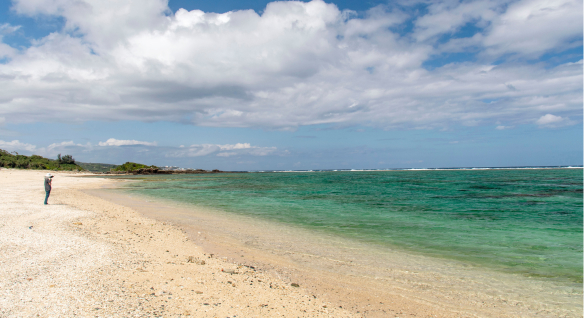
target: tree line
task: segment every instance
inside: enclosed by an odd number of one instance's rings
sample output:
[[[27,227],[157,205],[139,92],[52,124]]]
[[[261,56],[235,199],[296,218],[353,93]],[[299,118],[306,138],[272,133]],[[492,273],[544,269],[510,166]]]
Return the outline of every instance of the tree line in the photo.
[[[48,159],[41,156],[35,155],[28,156],[19,154],[16,152],[11,153],[0,148],[0,167],[10,168],[25,169],[48,170],[54,170],[83,171],[84,169],[76,163],[75,159],[70,155],[61,156],[61,154],[58,155],[57,160]]]

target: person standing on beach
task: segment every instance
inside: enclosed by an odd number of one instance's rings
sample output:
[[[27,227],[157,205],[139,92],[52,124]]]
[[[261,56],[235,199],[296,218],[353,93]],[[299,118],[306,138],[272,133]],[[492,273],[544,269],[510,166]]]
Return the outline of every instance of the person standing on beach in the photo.
[[[44,185],[46,193],[46,195],[44,203],[46,205],[48,204],[48,200],[52,187],[52,182],[53,174],[52,176],[49,172],[45,177],[44,181]]]

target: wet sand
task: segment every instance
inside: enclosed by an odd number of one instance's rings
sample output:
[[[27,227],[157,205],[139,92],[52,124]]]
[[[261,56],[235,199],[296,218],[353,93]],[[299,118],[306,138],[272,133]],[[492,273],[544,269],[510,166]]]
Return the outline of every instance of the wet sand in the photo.
[[[133,316],[260,317],[582,317],[582,290],[506,274],[486,271],[469,265],[381,249],[298,229],[208,210],[118,193],[103,188],[115,187],[117,181],[99,178],[82,178],[57,172],[49,206],[43,206],[44,192],[41,178],[46,172],[1,169],[0,183],[6,190],[1,199],[0,264],[0,316],[15,317],[50,316],[102,316],[125,317]]]

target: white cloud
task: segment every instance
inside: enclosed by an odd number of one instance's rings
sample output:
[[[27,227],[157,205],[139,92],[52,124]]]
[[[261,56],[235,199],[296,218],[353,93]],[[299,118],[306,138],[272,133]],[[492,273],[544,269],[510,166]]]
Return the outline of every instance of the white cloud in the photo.
[[[22,27],[20,26],[13,26],[8,23],[3,23],[5,24],[0,25],[0,35],[3,35],[12,33],[16,31]]]
[[[510,4],[506,12],[495,19],[491,30],[484,40],[489,53],[498,55],[510,53],[518,53],[536,58],[550,50],[561,50],[582,45],[582,37],[583,21],[582,16],[583,8],[581,0],[524,0]]]
[[[536,124],[543,128],[552,128],[569,125],[574,123],[568,118],[564,118],[560,116],[556,116],[551,114],[547,114],[537,119]]]
[[[220,157],[228,157],[238,155],[242,155],[265,156],[273,153],[278,149],[275,147],[264,147],[252,146],[248,143],[238,143],[236,144],[228,144],[222,145],[210,144],[192,145],[189,147],[180,147],[174,151],[170,151],[165,155],[168,157],[194,157],[205,156],[215,154]]]
[[[21,143],[19,140],[14,140],[9,142],[7,141],[0,140],[0,149],[6,150],[10,152],[10,151],[23,150],[30,152],[33,152],[38,148],[34,145],[25,143]]]
[[[93,146],[89,143],[84,145],[82,144],[78,144],[72,141],[62,141],[64,142],[50,144],[49,146],[43,147],[38,147],[35,145],[20,142],[19,140],[14,140],[9,142],[0,140],[0,148],[9,151],[23,151],[28,154],[33,154],[42,156],[50,158],[55,157],[60,153],[69,154],[68,152],[82,150],[80,151],[91,150]]]
[[[98,142],[99,146],[127,146],[138,145],[151,146],[155,146],[158,144],[155,142],[149,142],[133,140],[119,140],[112,138],[111,138],[104,142]]]
[[[503,3],[499,1],[481,1],[463,2],[442,1],[432,3],[428,8],[429,14],[419,18],[415,22],[416,29],[414,35],[417,41],[425,41],[429,39],[436,40],[436,37],[446,33],[453,33],[469,22],[487,23],[491,21],[495,18]]]
[[[363,124],[386,128],[446,128],[453,125],[491,125],[499,119],[511,125],[527,124],[552,111],[561,117],[582,118],[582,61],[549,68],[541,64],[491,64],[492,60],[506,54],[528,58],[575,45],[574,38],[582,37],[581,1],[535,2],[482,1],[456,4],[436,3],[430,6],[428,15],[416,19],[414,34],[405,36],[390,30],[412,16],[398,10],[387,11],[382,7],[374,8],[362,18],[340,11],[335,5],[316,0],[308,3],[291,1],[270,3],[261,15],[251,10],[236,11],[220,14],[181,10],[171,15],[164,0],[20,0],[12,2],[17,13],[33,16],[44,14],[62,16],[66,22],[65,29],[38,40],[32,47],[11,55],[10,61],[0,66],[0,116],[11,122],[112,120],[179,121],[190,118],[195,125],[223,127],[254,127],[292,130],[303,125],[326,124]],[[434,55],[446,51],[465,50],[469,47],[482,48],[480,62],[456,63],[428,71],[421,65]],[[486,29],[473,38],[453,40],[435,47],[436,40],[472,22]],[[185,155],[196,156],[222,151],[233,152],[218,145],[185,146]],[[156,144],[137,141],[116,141],[99,143],[111,146]],[[486,103],[482,100],[499,100],[495,103]]]
[[[57,143],[53,143],[48,146],[39,147],[35,145],[20,142],[19,140],[7,141],[0,140],[0,148],[10,152],[15,151],[22,152],[28,155],[34,154],[43,156],[49,158],[55,158],[59,154],[71,154],[77,159],[78,155],[87,156],[102,156],[109,157],[119,155],[119,151],[123,151],[126,158],[145,152],[151,153],[148,158],[183,158],[209,156],[227,157],[238,156],[264,156],[277,154],[282,155],[290,154],[286,151],[278,152],[276,147],[265,147],[253,146],[249,143],[223,144],[196,144],[189,146],[170,147],[166,146],[159,146],[154,143],[131,140],[119,140],[111,138],[104,142],[99,142],[99,147],[95,147],[91,143],[83,144],[76,143],[73,141],[65,141]],[[149,148],[140,147],[136,148],[132,147],[122,150],[118,146],[131,146],[136,145],[149,146]]]
[[[4,35],[12,33],[20,29],[20,26],[13,26],[7,23],[3,23],[5,24],[0,25],[0,59],[13,57],[17,52],[17,50],[6,44],[2,42]]]
[[[221,149],[219,145],[207,144],[200,145],[192,145],[175,151],[171,151],[165,155],[168,157],[193,157],[206,156],[219,151]]]
[[[219,146],[221,150],[225,150],[242,149],[248,149],[252,148],[250,144],[248,143],[238,143],[233,145],[226,144],[228,145],[221,145]]]

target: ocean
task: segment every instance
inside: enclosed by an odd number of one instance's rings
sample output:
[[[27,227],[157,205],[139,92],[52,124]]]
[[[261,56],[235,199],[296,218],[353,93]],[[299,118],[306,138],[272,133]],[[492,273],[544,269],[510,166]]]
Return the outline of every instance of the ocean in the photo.
[[[565,169],[484,169],[450,170],[275,172],[140,176],[128,177],[141,182],[127,182],[122,191],[155,198],[206,208],[227,214],[298,228],[329,237],[351,241],[380,250],[391,249],[443,260],[451,260],[494,271],[555,282],[581,288],[583,264],[583,169]]]

